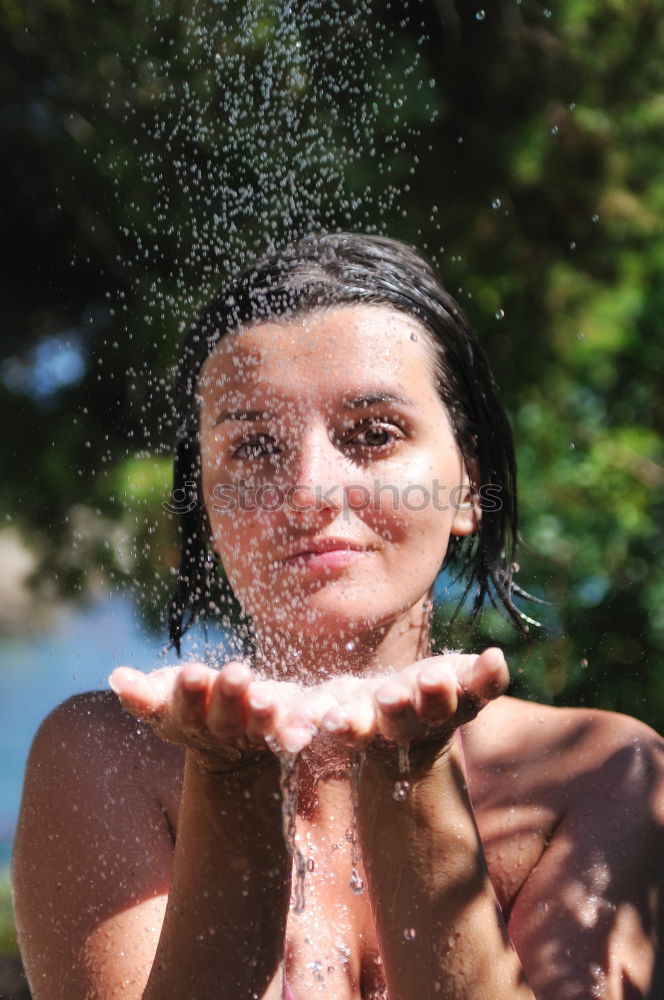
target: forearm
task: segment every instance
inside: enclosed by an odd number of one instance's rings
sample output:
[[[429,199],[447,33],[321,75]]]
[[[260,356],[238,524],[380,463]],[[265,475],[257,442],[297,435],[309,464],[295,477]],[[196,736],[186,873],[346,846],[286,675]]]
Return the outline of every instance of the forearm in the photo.
[[[225,774],[206,774],[188,753],[167,909],[156,956],[142,1000],[180,1000],[184,997],[206,1000],[252,1000],[256,997],[279,996],[279,986],[274,982],[283,958],[285,930],[290,894],[291,863],[283,839],[277,760],[266,753],[265,760]]]
[[[390,1000],[421,1000],[429,997],[443,1000],[491,997],[495,1000],[534,1000],[508,935],[490,880],[455,744],[432,767],[413,766],[410,792],[403,801],[395,801],[392,794],[399,775],[395,759],[368,755],[359,788],[358,825]]]

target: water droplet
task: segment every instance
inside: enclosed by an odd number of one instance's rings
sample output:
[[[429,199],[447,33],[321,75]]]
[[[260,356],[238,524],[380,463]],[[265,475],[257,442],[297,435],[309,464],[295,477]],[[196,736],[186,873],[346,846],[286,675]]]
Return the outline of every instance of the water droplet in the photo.
[[[576,243],[575,241],[571,241],[569,245],[570,250],[572,250],[572,251],[576,249]]]
[[[357,870],[353,869],[349,882],[349,885],[352,891],[355,895],[359,895],[363,893],[364,889],[364,883]]]
[[[307,964],[307,968],[311,969],[313,973],[314,979],[318,982],[322,982],[324,977],[323,976],[323,967],[321,961],[315,960]]]
[[[416,936],[416,931],[413,927],[404,929],[404,940],[414,940]]]
[[[500,198],[497,197],[493,199],[492,203],[492,207],[495,211],[496,210],[500,208],[502,204],[502,202]]]
[[[555,136],[559,134],[559,130],[558,126],[553,126],[550,131],[551,131],[551,134]]]
[[[587,658],[583,658],[580,660],[580,664],[583,669],[587,669],[589,664]]]
[[[538,911],[542,913],[546,913],[547,912],[549,908],[549,904],[548,903],[544,901],[540,901],[539,903],[538,901]]]
[[[392,796],[395,801],[404,801],[408,796],[411,786],[408,781],[400,780],[395,783]]]
[[[486,16],[486,12],[482,9],[477,11],[475,15],[475,19],[478,21],[482,21],[484,20]]]
[[[417,342],[418,338],[418,337],[417,333],[411,331],[410,338],[412,341]]]
[[[549,8],[544,8],[543,13],[544,17],[548,19],[552,18],[552,12]]]
[[[495,317],[498,321],[504,318],[505,314],[504,310],[501,308],[502,309],[498,309],[495,313]]]
[[[599,214],[594,214],[592,217],[592,221],[593,223],[597,223],[599,220]]]

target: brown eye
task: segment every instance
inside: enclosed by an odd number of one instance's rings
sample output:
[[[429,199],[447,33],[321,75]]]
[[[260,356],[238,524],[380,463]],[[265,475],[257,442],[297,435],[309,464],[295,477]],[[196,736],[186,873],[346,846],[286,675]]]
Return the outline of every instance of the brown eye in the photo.
[[[388,430],[382,427],[369,427],[361,433],[360,437],[364,439],[364,443],[370,446],[375,447],[385,446],[390,440],[390,436]]]
[[[370,422],[357,428],[349,438],[350,443],[362,447],[373,449],[386,448],[394,443],[403,436],[399,428],[392,424],[380,422]]]
[[[277,454],[279,450],[277,443],[274,439],[266,435],[257,435],[247,439],[234,446],[231,453],[233,458],[248,459],[258,459],[270,455]]]

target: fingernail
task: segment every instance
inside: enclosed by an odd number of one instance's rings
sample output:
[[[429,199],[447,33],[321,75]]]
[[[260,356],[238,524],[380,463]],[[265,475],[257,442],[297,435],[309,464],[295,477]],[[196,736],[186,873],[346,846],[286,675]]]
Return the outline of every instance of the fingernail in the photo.
[[[402,699],[400,694],[393,691],[380,689],[375,696],[380,706],[392,707],[401,703]]]
[[[249,701],[249,705],[252,710],[259,711],[264,711],[270,709],[272,706],[272,702],[267,698],[259,694],[250,695]]]
[[[116,695],[120,695],[121,691],[120,687],[113,681],[112,677],[112,673],[108,678],[108,684],[110,688]]]
[[[327,718],[323,721],[323,726],[327,732],[334,734],[344,732],[348,727],[348,719],[342,716]]]
[[[500,648],[494,647],[485,651],[485,655],[488,654],[489,666],[492,667],[496,667],[505,662],[505,657],[503,652]]]
[[[310,739],[310,734],[298,734],[292,733],[284,739],[283,748],[287,753],[298,754],[306,746]]]
[[[423,671],[420,675],[419,680],[420,685],[429,688],[436,688],[441,684],[442,677],[440,672],[432,669]]]
[[[185,687],[193,691],[198,689],[205,683],[205,675],[203,671],[199,669],[188,669],[186,673],[183,674],[182,681]]]
[[[241,692],[245,689],[246,683],[246,677],[235,677],[231,675],[224,675],[223,680],[223,685],[226,695],[233,696]]]

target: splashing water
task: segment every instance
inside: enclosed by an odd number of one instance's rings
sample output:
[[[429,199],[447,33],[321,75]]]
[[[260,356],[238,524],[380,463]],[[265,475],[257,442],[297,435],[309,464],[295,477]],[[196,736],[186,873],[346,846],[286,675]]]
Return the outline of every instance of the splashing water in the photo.
[[[413,0],[396,0],[385,18],[378,0],[308,0],[307,4],[278,0],[214,0],[191,0],[182,7],[171,0],[153,0],[136,15],[136,31],[105,52],[102,99],[114,128],[131,139],[93,154],[116,196],[119,237],[114,267],[123,278],[121,290],[107,291],[114,347],[128,345],[127,400],[135,435],[126,453],[145,447],[140,459],[171,455],[173,431],[180,424],[166,365],[200,306],[247,260],[312,231],[348,229],[376,233],[412,229],[412,241],[423,242],[427,211],[411,214],[412,194],[421,173],[427,172],[429,130],[445,106],[432,78],[424,13]],[[244,654],[235,607],[215,593],[210,612],[230,633],[233,653]],[[174,580],[155,574],[155,578],[131,584],[141,602],[163,608]],[[128,517],[135,517],[145,556],[165,543],[142,528],[142,515],[128,506]],[[207,639],[201,660],[220,667],[224,659]],[[174,505],[201,502],[193,493]]]
[[[358,225],[376,231],[376,221],[400,215],[403,183],[390,181],[396,158],[409,160],[413,174],[417,165],[417,128],[404,125],[408,104],[421,102],[419,91],[430,90],[419,48],[407,50],[388,26],[381,27],[373,12],[374,1],[290,4],[282,0],[259,0],[251,4],[229,0],[213,5],[194,0],[176,28],[170,0],[157,0],[151,12],[153,27],[133,52],[118,53],[118,60],[135,68],[136,86],[124,109],[127,126],[140,114],[146,141],[137,150],[144,190],[131,195],[133,210],[150,213],[152,240],[133,231],[129,221],[126,236],[137,241],[125,260],[135,274],[143,274],[166,256],[176,261],[175,289],[152,286],[146,300],[163,321],[168,309],[180,310],[184,299],[206,299],[218,282],[218,271],[234,271],[249,253],[261,252],[311,229]],[[367,158],[379,166],[386,181],[378,191],[357,184]],[[434,95],[425,99],[423,110],[436,115]],[[172,36],[173,43],[167,48],[160,37]]]

